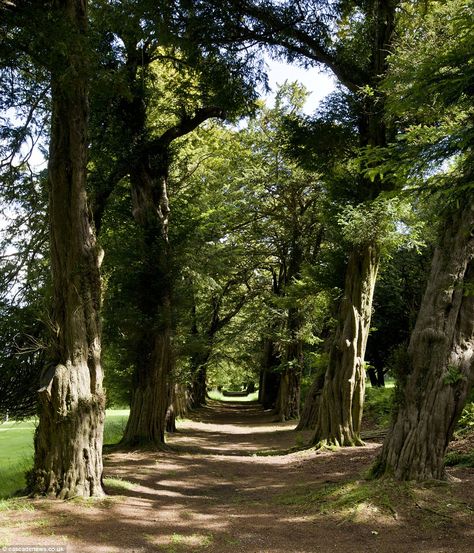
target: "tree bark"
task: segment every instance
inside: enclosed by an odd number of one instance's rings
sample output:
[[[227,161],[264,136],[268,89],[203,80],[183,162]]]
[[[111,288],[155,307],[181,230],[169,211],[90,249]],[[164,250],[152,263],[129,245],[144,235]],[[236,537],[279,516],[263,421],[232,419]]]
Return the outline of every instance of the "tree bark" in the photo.
[[[42,376],[42,387],[39,392],[39,425],[35,434],[35,448],[34,467],[27,477],[31,492],[60,498],[102,496],[102,445],[105,401],[102,386],[102,372],[100,358],[100,314],[101,294],[99,268],[99,253],[93,229],[90,222],[86,194],[88,102],[87,95],[87,60],[83,42],[87,26],[87,2],[79,0],[56,0],[52,6],[60,24],[67,24],[68,30],[67,40],[62,46],[65,50],[57,52],[58,62],[52,73],[52,118],[48,173],[52,284],[51,342],[48,354],[49,363]]]
[[[375,474],[389,474],[400,480],[445,479],[444,456],[456,424],[474,382],[474,204],[470,203],[462,210],[448,218],[442,239],[434,254],[430,275],[416,324],[411,337],[408,350],[409,364],[401,382],[400,404],[392,425],[374,469]]]
[[[174,357],[171,342],[170,328],[159,328],[149,336],[153,349],[149,353],[149,346],[145,345],[143,349],[144,359],[140,361],[136,368],[129,416],[122,443],[129,446],[152,444],[161,448],[165,442],[166,417],[169,406],[169,386],[171,386],[170,377],[174,367]]]
[[[193,357],[191,361],[191,377],[192,379],[190,389],[190,404],[192,409],[196,409],[205,405],[207,396],[207,365],[210,355],[210,348],[209,351],[204,352]]]
[[[352,252],[347,267],[344,295],[339,309],[338,323],[329,353],[328,367],[326,372],[315,435],[313,440],[314,444],[323,445],[349,446],[361,444],[360,432],[365,385],[364,355],[370,326],[373,296],[380,257],[379,248],[372,244],[367,244]]]
[[[134,217],[142,228],[143,236],[143,273],[140,293],[139,308],[144,318],[144,327],[138,350],[132,394],[130,412],[122,443],[129,446],[152,444],[159,447],[163,447],[166,422],[166,414],[169,406],[168,401],[175,359],[172,344],[173,327],[171,298],[172,294],[171,271],[169,263],[170,255],[167,231],[169,210],[166,184],[168,168],[168,164],[165,159],[157,171],[149,161],[137,165],[131,172]]]
[[[314,439],[314,443],[320,445],[328,444],[346,446],[361,444],[360,433],[365,387],[364,355],[368,336],[371,316],[373,295],[380,258],[379,246],[374,242],[357,247],[352,250],[346,271],[344,294],[340,308],[336,330],[330,346],[329,363],[325,378]],[[365,84],[375,89],[376,94],[361,100],[358,125],[359,143],[362,148],[369,146],[385,146],[390,132],[387,128],[384,117],[384,99],[377,91],[379,80],[387,70],[387,57],[393,40],[396,0],[385,1],[377,0],[373,4],[370,16],[373,26],[371,35],[372,47],[369,70],[365,76]],[[360,174],[358,195],[361,201],[371,201],[384,189],[390,189],[392,185],[388,179],[382,182],[378,179],[372,182]]]

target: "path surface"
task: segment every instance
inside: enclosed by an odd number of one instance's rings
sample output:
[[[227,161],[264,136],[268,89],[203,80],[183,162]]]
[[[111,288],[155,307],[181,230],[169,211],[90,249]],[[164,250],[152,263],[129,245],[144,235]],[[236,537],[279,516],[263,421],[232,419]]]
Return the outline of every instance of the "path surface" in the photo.
[[[196,413],[192,421],[181,422],[178,433],[169,438],[170,452],[114,452],[106,456],[105,471],[110,495],[103,501],[81,502],[35,501],[33,511],[8,511],[0,514],[0,545],[67,545],[67,553],[111,552],[116,553],[148,552],[259,553],[472,553],[474,549],[473,507],[473,470],[457,470],[460,483],[416,487],[415,491],[405,486],[368,483],[361,478],[380,446],[376,442],[363,447],[318,453],[310,451],[282,455],[277,453],[301,443],[305,436],[295,433],[291,423],[274,423],[271,416],[255,404],[214,404]]]

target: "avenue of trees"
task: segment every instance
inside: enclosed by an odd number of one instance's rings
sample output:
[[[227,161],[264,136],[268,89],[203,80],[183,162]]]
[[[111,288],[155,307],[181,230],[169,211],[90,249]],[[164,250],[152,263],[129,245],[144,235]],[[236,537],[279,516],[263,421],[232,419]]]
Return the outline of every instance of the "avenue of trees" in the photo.
[[[34,466],[27,478],[30,493],[64,498],[102,496],[102,438],[106,404],[131,407],[121,446],[164,446],[166,433],[175,431],[175,418],[205,404],[209,387],[257,387],[259,401],[281,421],[294,420],[299,429],[313,429],[313,447],[360,445],[366,380],[381,386],[388,370],[397,386],[393,418],[372,474],[406,480],[443,479],[445,451],[474,384],[474,191],[473,180],[474,102],[473,0],[290,0],[166,1],[50,0],[5,0],[0,2],[0,268],[0,413],[19,419],[38,414]],[[281,83],[270,106],[258,98],[266,83],[264,54],[306,68],[317,67],[336,76],[337,87],[310,116],[303,110],[309,92],[291,80]]]

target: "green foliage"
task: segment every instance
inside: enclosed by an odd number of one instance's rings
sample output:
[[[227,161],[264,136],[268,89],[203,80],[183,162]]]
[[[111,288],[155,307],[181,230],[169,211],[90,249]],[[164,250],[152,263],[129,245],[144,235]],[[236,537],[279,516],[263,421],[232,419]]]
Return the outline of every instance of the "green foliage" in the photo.
[[[426,233],[424,238],[428,244],[420,252],[403,244],[393,250],[390,256],[382,265],[375,290],[373,304],[374,312],[372,318],[372,327],[366,350],[366,358],[374,367],[381,368],[389,374],[397,378],[408,369],[409,361],[406,353],[408,341],[416,320],[417,314],[426,285],[426,281],[432,256],[431,237]]]
[[[372,420],[380,427],[387,427],[389,424],[392,416],[394,405],[394,396],[395,392],[394,388],[385,387],[377,388],[368,387],[366,389],[364,407],[364,416]]]
[[[474,431],[474,398],[471,397],[464,408],[462,412],[459,420],[457,424],[456,434],[460,436],[467,434]]]
[[[400,131],[396,140],[387,149],[369,153],[374,156],[367,166],[378,166],[379,174],[391,174],[406,190],[408,185],[419,191],[427,190],[441,193],[443,203],[455,202],[473,187],[470,169],[471,160],[470,146],[474,140],[473,108],[472,96],[474,77],[472,58],[472,43],[474,39],[472,24],[472,0],[450,0],[446,2],[431,2],[426,13],[419,12],[411,3],[404,3],[404,8],[409,16],[403,18],[400,37],[390,60],[390,69],[384,85],[388,110],[397,121]]]
[[[445,466],[458,466],[470,468],[474,468],[474,452],[468,453],[449,452],[446,456],[445,461]]]
[[[446,374],[443,380],[444,384],[449,385],[453,385],[457,384],[461,380],[466,378],[464,374],[460,370],[458,366],[452,365],[448,365],[446,369]]]
[[[338,221],[345,239],[350,243],[357,245],[368,243],[375,243],[387,253],[391,254],[396,248],[404,246],[413,247],[419,247],[424,244],[421,238],[424,228],[424,222],[417,217],[409,203],[399,198],[386,197],[379,195],[373,202],[352,206],[346,206],[341,213]]]

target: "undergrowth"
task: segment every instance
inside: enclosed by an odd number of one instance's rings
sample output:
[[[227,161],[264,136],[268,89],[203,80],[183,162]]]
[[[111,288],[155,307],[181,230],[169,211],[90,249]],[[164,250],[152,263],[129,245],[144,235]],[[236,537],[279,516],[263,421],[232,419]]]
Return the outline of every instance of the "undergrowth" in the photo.
[[[394,402],[394,388],[386,388],[388,387],[377,388],[367,387],[366,392],[364,406],[364,417],[371,420],[379,427],[387,427],[390,422],[392,414]]]

